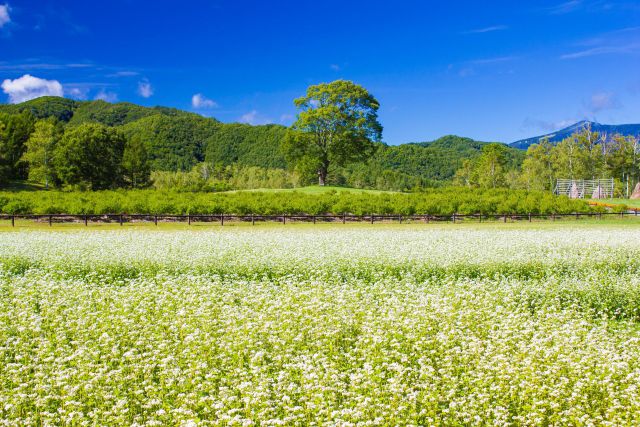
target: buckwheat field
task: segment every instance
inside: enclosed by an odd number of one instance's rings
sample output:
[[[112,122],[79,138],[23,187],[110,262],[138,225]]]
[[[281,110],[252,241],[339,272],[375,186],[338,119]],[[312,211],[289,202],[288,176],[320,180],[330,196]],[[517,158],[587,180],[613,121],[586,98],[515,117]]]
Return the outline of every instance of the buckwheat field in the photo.
[[[533,425],[639,425],[640,417],[640,229],[616,226],[563,225],[542,227],[402,226],[234,227],[200,230],[32,230],[0,233],[0,426],[167,426],[230,425],[244,426]]]

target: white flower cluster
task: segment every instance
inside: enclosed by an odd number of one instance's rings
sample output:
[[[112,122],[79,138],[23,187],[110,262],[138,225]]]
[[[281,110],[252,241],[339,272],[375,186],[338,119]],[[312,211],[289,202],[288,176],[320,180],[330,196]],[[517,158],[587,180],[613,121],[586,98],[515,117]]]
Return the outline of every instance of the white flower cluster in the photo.
[[[239,426],[322,425],[359,426],[415,425],[640,425],[640,230],[566,225],[539,229],[350,227],[226,229],[217,231],[126,231],[4,232],[0,234],[0,426],[114,425],[157,426],[235,425]]]

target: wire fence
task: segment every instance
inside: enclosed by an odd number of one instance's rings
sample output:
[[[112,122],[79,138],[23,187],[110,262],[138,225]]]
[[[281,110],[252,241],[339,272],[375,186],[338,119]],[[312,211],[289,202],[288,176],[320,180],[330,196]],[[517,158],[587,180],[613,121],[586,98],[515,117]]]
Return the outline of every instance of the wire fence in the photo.
[[[56,214],[34,215],[28,214],[0,215],[0,223],[9,224],[15,227],[17,220],[28,220],[38,223],[46,223],[50,225],[64,223],[76,223],[84,225],[106,223],[126,224],[145,223],[185,223],[189,225],[196,223],[216,223],[223,226],[227,223],[252,223],[276,222],[285,225],[289,223],[308,223],[312,224],[325,223],[400,223],[434,223],[491,222],[544,221],[592,219],[639,217],[637,209],[624,212],[556,213],[544,214],[480,214],[420,215],[355,215],[351,214],[333,215],[284,214],[278,215],[247,215],[225,214],[195,215],[163,215],[129,214],[76,215],[66,214]]]

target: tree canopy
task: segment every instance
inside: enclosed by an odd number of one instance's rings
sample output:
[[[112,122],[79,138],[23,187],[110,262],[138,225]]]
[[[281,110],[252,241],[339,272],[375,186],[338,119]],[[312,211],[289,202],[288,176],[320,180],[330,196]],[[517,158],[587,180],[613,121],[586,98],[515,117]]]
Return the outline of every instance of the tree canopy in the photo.
[[[285,145],[289,157],[301,163],[305,163],[316,170],[320,185],[325,185],[331,164],[341,166],[365,158],[373,149],[373,142],[381,140],[382,128],[377,118],[379,103],[365,88],[350,81],[338,80],[337,81],[310,86],[305,96],[296,99],[294,103],[300,111]]]

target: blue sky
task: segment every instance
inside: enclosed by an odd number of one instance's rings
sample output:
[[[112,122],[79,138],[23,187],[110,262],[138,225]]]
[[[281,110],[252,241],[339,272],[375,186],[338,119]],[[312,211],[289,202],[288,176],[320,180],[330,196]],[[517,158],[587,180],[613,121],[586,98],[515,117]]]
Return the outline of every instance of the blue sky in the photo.
[[[308,85],[343,78],[362,84],[381,101],[380,120],[384,127],[383,140],[390,144],[429,140],[451,133],[483,140],[508,142],[547,132],[585,118],[613,124],[640,122],[640,1],[586,0],[519,2],[515,1],[291,1],[136,1],[132,0],[76,1],[0,0],[0,102],[15,102],[41,94],[59,94],[73,98],[132,102],[150,106],[163,105],[197,112],[226,122],[273,123],[291,124],[296,112],[292,100],[303,94]]]

